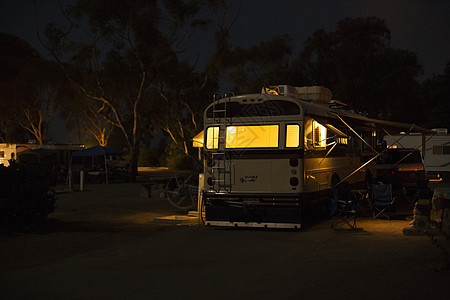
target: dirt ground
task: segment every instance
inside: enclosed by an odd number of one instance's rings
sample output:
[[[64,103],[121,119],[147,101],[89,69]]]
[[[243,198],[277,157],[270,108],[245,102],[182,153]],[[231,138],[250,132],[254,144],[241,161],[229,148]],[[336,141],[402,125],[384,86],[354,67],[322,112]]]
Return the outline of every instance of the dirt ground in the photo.
[[[51,214],[49,223],[41,232],[10,236],[0,236],[0,299],[248,299],[320,299],[324,298],[347,299],[401,299],[450,298],[450,273],[442,270],[448,262],[448,256],[427,236],[406,236],[401,232],[411,220],[403,217],[393,220],[375,220],[365,217],[358,219],[358,231],[336,231],[330,228],[330,221],[322,218],[309,217],[303,229],[298,231],[207,228],[201,225],[173,225],[154,223],[153,218],[178,213],[164,201],[141,197],[142,183],[116,183],[112,184],[87,185],[84,192],[76,191],[58,194],[57,209]]]

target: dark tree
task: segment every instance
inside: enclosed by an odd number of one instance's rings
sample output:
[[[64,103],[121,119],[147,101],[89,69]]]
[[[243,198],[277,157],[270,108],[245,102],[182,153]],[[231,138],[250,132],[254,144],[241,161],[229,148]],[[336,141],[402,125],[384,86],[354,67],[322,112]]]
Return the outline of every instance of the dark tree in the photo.
[[[292,78],[307,85],[322,85],[332,89],[333,97],[347,103],[357,111],[366,112],[375,117],[408,121],[414,121],[417,116],[411,114],[410,103],[416,103],[418,87],[417,77],[421,73],[422,68],[418,61],[416,54],[406,50],[395,49],[390,46],[390,32],[384,20],[374,17],[367,18],[346,18],[338,23],[335,31],[327,32],[321,29],[316,31],[305,43],[303,49],[294,62],[291,69]]]
[[[446,66],[443,74],[434,76],[423,83],[421,87],[421,98],[422,102],[427,104],[422,106],[422,111],[424,118],[424,124],[430,128],[445,128],[450,129],[450,120],[448,115],[450,104],[450,60]]]
[[[204,90],[217,84],[220,67],[216,63],[221,55],[215,52],[203,75],[199,76],[189,62],[181,58],[189,45],[189,36],[196,29],[211,23],[211,19],[201,17],[200,12],[205,8],[217,13],[228,1],[113,1],[99,0],[91,1],[79,0],[65,11],[71,23],[65,28],[51,24],[46,28],[46,47],[58,62],[70,80],[93,105],[93,109],[122,132],[131,155],[130,170],[132,175],[136,175],[140,144],[147,128],[161,128],[170,134],[174,141],[183,140],[182,147],[192,137],[187,134],[182,120],[184,115],[190,115],[193,124],[199,124],[196,119],[197,103],[202,95],[193,98],[192,90]],[[80,40],[71,35],[74,29],[85,29]],[[223,37],[217,37],[218,47],[227,41],[227,34]],[[227,33],[227,27],[220,22],[218,27]]]
[[[5,34],[0,34],[0,92],[2,121],[1,126],[3,134],[2,139],[8,142],[18,141],[19,136],[12,136],[11,131],[19,125],[42,145],[45,141],[48,126],[59,107],[68,95],[67,83],[57,65],[51,62],[44,60],[35,49],[30,46],[28,42],[22,40],[16,37]]]
[[[263,85],[268,84],[277,84],[290,83],[287,70],[289,66],[289,59],[292,51],[291,38],[286,35],[282,36],[276,35],[272,39],[246,49],[242,48],[233,49],[227,56],[227,64],[230,69],[229,77],[234,86],[235,93],[248,93],[260,91]]]

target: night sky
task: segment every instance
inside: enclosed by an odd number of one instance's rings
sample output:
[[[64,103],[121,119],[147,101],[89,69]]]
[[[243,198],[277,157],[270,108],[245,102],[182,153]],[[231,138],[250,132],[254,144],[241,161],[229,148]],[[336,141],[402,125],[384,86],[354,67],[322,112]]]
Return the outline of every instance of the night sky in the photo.
[[[240,17],[233,28],[232,35],[234,44],[238,46],[248,46],[269,39],[276,34],[288,34],[292,36],[296,50],[295,54],[301,47],[304,41],[316,30],[322,28],[328,31],[334,30],[338,21],[348,17],[362,17],[375,16],[385,19],[391,31],[392,41],[392,46],[416,52],[424,68],[424,74],[423,78],[442,73],[445,65],[450,59],[450,1],[444,0],[317,0],[310,1],[301,0],[243,0]],[[35,7],[34,0],[0,0],[0,31],[16,35],[28,41],[44,55],[44,51],[40,46],[36,38],[35,21]],[[39,22],[41,29],[50,21],[62,21],[62,17],[59,11],[59,3],[70,3],[70,0],[37,0]]]
[[[241,13],[231,32],[234,46],[250,46],[269,39],[276,34],[287,34],[292,37],[294,44],[294,56],[296,56],[304,41],[318,29],[329,31],[335,30],[337,22],[347,17],[364,17],[375,16],[386,20],[388,27],[391,31],[391,45],[397,48],[409,50],[416,53],[424,69],[422,80],[443,72],[446,63],[450,61],[450,1],[443,0],[298,0],[244,0],[241,7]],[[36,37],[35,14],[35,0],[0,0],[0,31],[12,34],[26,40],[42,54],[46,55],[45,51],[40,45]],[[46,24],[53,21],[58,23],[64,21],[59,9],[59,3],[70,3],[74,0],[37,0],[37,10],[38,22],[41,32]],[[213,46],[206,45],[206,49]]]
[[[237,43],[246,45],[268,39],[275,34],[288,34],[292,36],[299,50],[304,41],[313,34],[315,30],[322,28],[329,32],[335,30],[337,22],[347,17],[353,18],[375,16],[386,20],[388,27],[391,31],[391,42],[393,47],[410,50],[418,54],[419,59],[424,67],[424,76],[428,77],[434,74],[442,73],[446,63],[450,60],[450,1],[442,0],[325,0],[306,1],[302,0],[297,1],[291,0],[270,1],[246,0],[243,5],[241,17],[237,23],[233,36]]]

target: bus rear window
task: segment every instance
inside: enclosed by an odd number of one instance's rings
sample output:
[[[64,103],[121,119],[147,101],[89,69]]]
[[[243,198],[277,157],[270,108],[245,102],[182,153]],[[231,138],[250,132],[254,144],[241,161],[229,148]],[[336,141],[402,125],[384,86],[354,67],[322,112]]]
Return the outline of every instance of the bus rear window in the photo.
[[[219,131],[219,127],[215,126],[216,127],[211,127],[207,128],[206,147],[208,149],[217,149],[218,147]]]
[[[274,148],[278,147],[279,133],[279,125],[259,125],[257,126],[228,126],[226,130],[226,148]]]
[[[286,147],[298,147],[299,145],[299,141],[300,129],[299,125],[295,124],[291,125],[287,125],[286,128]]]

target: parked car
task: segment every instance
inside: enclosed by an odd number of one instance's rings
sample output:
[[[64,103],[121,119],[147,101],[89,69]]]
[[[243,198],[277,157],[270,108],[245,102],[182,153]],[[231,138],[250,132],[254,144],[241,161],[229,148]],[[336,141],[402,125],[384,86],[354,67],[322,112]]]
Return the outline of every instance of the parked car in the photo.
[[[392,183],[394,189],[415,187],[419,181],[426,180],[424,165],[419,150],[415,149],[401,148],[395,148],[393,149],[388,149],[381,155],[377,158],[377,180],[386,183]]]

